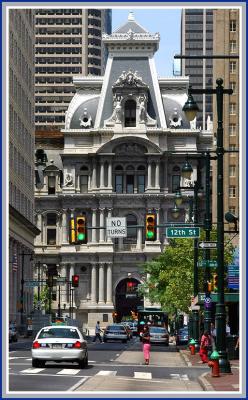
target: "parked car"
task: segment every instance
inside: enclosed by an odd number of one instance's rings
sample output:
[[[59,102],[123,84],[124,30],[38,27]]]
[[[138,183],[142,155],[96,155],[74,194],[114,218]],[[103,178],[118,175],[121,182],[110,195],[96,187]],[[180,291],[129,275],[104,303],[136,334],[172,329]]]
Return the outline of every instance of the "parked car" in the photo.
[[[9,329],[9,343],[16,342],[18,341],[18,334],[17,330],[15,326],[10,326]]]
[[[187,344],[189,339],[188,327],[184,327],[179,329],[175,336],[176,345],[185,344]]]
[[[111,341],[109,340],[113,341],[118,340],[124,342],[122,343],[126,343],[129,338],[128,333],[124,325],[120,324],[112,324],[107,326],[104,332],[103,339],[104,342]]]
[[[79,329],[74,326],[56,325],[58,326],[53,325],[44,327],[38,332],[33,342],[32,349],[32,367],[44,367],[47,361],[53,361],[57,363],[62,362],[74,362],[78,363],[80,368],[85,368],[88,364],[88,356],[87,343]]]
[[[150,342],[156,344],[162,344],[168,346],[169,346],[169,335],[167,330],[165,327],[155,326],[151,326],[150,328],[149,326],[150,338]]]

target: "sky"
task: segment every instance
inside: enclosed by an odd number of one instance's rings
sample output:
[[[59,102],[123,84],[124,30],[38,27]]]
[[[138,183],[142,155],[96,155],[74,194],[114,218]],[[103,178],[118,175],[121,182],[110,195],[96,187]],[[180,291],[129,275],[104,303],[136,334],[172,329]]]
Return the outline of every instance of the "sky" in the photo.
[[[151,33],[160,33],[160,42],[158,51],[155,54],[155,60],[157,72],[160,77],[173,76],[173,58],[174,54],[180,54],[180,37],[181,15],[181,9],[166,9],[165,7],[160,9],[151,9],[137,8],[133,7],[133,8],[120,9],[112,8],[112,31],[116,30],[120,26],[127,22],[129,11],[133,11],[136,22],[137,22]]]

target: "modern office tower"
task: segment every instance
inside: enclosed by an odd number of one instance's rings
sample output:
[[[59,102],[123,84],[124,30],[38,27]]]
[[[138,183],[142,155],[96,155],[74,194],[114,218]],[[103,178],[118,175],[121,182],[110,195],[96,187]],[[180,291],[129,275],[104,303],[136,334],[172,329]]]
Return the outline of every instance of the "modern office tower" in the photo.
[[[220,77],[223,78],[225,88],[232,88],[234,93],[230,96],[224,94],[224,113],[223,117],[224,137],[224,149],[239,150],[239,119],[240,115],[239,98],[240,88],[239,58],[235,59],[215,60],[213,64],[213,81]],[[240,14],[238,9],[219,9],[214,11],[213,16],[213,50],[214,54],[234,55],[238,56],[240,48],[239,40],[240,36],[239,25],[239,18]],[[239,216],[239,153],[225,153],[224,158],[224,212],[231,211],[234,215]],[[213,187],[213,217],[215,217],[216,211],[216,188]],[[216,113],[214,113],[214,132],[216,132],[217,122]],[[216,176],[216,163],[213,163],[213,180]],[[213,109],[216,110],[216,100],[214,97]]]
[[[103,75],[107,58],[107,52],[102,42],[101,37],[102,33],[111,33],[111,20],[112,14],[111,10],[82,9],[65,9],[55,8],[53,9],[40,9],[36,10],[35,24],[36,26],[36,34],[35,83],[35,125],[37,134],[43,131],[59,131],[64,127],[65,113],[72,98],[75,92],[75,88],[72,81],[73,75]]]
[[[32,279],[33,273],[30,258],[33,251],[34,236],[39,232],[34,223],[34,144],[35,140],[34,133],[34,45],[35,41],[34,14],[32,10],[10,9],[9,14],[9,82],[9,163],[9,318],[19,326],[22,318],[23,324],[33,305],[33,289],[24,286],[24,281]]]
[[[188,56],[196,55],[200,56],[213,54],[213,9],[182,9],[181,36],[181,54]],[[212,74],[213,66],[213,59],[182,59],[182,76],[190,76],[190,84],[195,88],[212,88],[213,84]],[[205,129],[207,119],[210,115],[212,121],[212,95],[193,95],[200,109],[200,111],[197,116],[196,126]]]

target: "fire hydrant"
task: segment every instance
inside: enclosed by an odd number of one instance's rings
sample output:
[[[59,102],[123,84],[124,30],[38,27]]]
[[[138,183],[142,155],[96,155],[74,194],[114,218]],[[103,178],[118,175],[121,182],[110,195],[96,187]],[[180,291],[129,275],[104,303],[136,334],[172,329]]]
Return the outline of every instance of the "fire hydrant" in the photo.
[[[219,354],[215,349],[210,356],[210,362],[209,360],[208,365],[211,369],[212,367],[212,377],[218,377],[220,376],[219,371],[220,373],[219,366]]]
[[[191,339],[189,343],[189,350],[190,348],[191,355],[195,355],[195,345],[196,343],[194,339]]]

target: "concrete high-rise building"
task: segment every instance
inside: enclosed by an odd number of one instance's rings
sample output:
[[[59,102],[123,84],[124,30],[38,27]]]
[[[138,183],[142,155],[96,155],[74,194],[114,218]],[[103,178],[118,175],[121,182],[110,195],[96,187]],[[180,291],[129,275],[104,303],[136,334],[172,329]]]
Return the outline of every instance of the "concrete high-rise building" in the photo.
[[[36,26],[36,34],[35,83],[35,121],[36,131],[39,136],[39,131],[59,131],[64,126],[65,116],[65,112],[75,92],[75,88],[72,81],[72,75],[103,75],[107,58],[107,52],[102,42],[101,37],[102,33],[111,33],[112,10],[85,9],[81,8],[65,9],[55,8],[53,9],[40,9],[36,10],[35,24]]]
[[[223,78],[225,88],[232,88],[234,93],[230,96],[226,95],[224,97],[223,119],[224,135],[224,149],[239,150],[239,119],[240,115],[239,108],[239,87],[240,83],[239,70],[239,59],[226,59],[224,60],[215,60],[213,64],[213,82],[219,77]],[[240,46],[239,43],[240,36],[239,25],[239,20],[240,14],[238,9],[219,9],[213,11],[213,34],[214,42],[213,50],[214,54],[233,55],[239,55]],[[224,212],[229,211],[239,217],[239,153],[225,153],[224,158]],[[213,216],[215,219],[217,210],[216,203],[216,188],[213,186]],[[216,180],[216,163],[213,163],[213,180]],[[214,115],[214,132],[216,132],[217,122],[216,112]],[[216,109],[216,98],[214,98],[213,108]]]
[[[24,323],[26,317],[33,308],[33,289],[24,286],[24,281],[33,277],[32,263],[30,261],[30,256],[33,252],[34,239],[39,231],[34,224],[34,145],[35,141],[34,130],[34,45],[35,41],[34,14],[33,10],[10,9],[9,14],[9,133],[9,249],[9,319],[17,322],[18,326],[21,322],[21,315]]]
[[[192,56],[213,55],[213,9],[186,9],[182,10],[181,33],[181,55]],[[213,59],[182,59],[182,76],[190,76],[190,84],[195,88],[212,88],[213,84],[212,74],[213,68]],[[212,119],[212,95],[194,95],[194,98],[200,109],[200,111],[197,116],[196,126],[205,129],[208,116]]]

